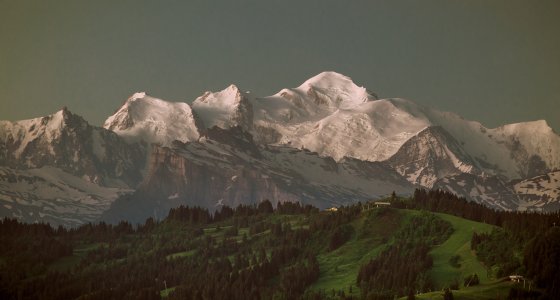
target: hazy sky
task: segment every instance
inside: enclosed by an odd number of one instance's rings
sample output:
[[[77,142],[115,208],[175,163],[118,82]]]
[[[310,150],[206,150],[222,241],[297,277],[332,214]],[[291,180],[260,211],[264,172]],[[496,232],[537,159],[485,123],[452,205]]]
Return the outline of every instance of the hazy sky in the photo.
[[[546,119],[556,132],[560,132],[560,1],[490,1],[486,0],[396,1],[208,1],[40,1],[0,0],[0,119],[16,120],[50,114],[65,106],[98,126],[135,91],[145,91],[154,96],[168,100],[189,102],[207,90],[221,90],[232,82],[260,96],[273,94],[282,88],[298,86],[308,78],[324,70],[333,70],[351,77],[356,83],[376,92],[382,97],[403,97],[443,110],[452,111],[490,127],[513,122]]]

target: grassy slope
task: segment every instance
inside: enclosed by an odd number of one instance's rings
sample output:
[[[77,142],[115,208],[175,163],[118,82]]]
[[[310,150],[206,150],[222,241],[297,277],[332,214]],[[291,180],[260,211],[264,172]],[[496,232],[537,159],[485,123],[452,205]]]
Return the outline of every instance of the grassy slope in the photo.
[[[448,285],[456,279],[462,285],[464,278],[470,274],[476,273],[480,279],[480,283],[488,283],[489,280],[487,276],[486,269],[477,259],[475,254],[470,250],[470,240],[474,231],[479,233],[491,231],[494,227],[490,225],[476,222],[445,214],[437,213],[439,217],[449,222],[453,225],[455,231],[447,241],[440,245],[435,247],[430,253],[434,260],[434,265],[431,271],[431,276],[436,288],[438,290]],[[453,255],[459,255],[461,258],[459,262],[461,266],[458,269],[450,265],[449,260]]]
[[[366,263],[372,258],[378,255],[386,245],[386,241],[401,224],[401,219],[404,217],[402,212],[398,210],[388,210],[388,213],[376,218],[372,211],[363,213],[361,217],[350,224],[354,227],[355,232],[353,236],[349,241],[339,248],[329,253],[325,248],[318,257],[320,268],[320,278],[309,288],[312,290],[323,290],[327,292],[333,289],[338,290],[344,290],[348,296],[350,293],[349,287],[352,286],[352,295],[359,294],[359,290],[356,286],[356,279],[360,266]],[[364,227],[364,222],[368,222],[366,227]]]
[[[187,251],[179,252],[172,254],[169,255],[165,258],[170,259],[174,259],[178,258],[187,257],[193,256],[196,252],[196,250],[189,250]]]
[[[413,210],[401,210],[389,209],[383,214],[376,216],[376,209],[364,213],[351,223],[355,231],[351,239],[338,249],[329,252],[326,248],[321,249],[318,259],[321,271],[319,279],[309,288],[313,290],[323,290],[327,292],[333,289],[338,290],[343,289],[347,295],[351,294],[348,287],[352,286],[352,295],[359,295],[359,290],[356,286],[356,279],[360,266],[377,256],[386,246],[392,234],[410,217],[421,212]],[[462,283],[462,278],[469,274],[477,273],[483,285],[472,289],[476,295],[483,293],[494,293],[494,289],[509,289],[502,284],[489,284],[484,266],[480,264],[470,249],[470,241],[473,231],[482,232],[489,232],[493,227],[486,224],[471,221],[445,214],[436,214],[441,218],[451,223],[455,230],[451,237],[444,243],[434,248],[431,253],[434,259],[434,264],[431,275],[438,290],[447,285],[456,278]],[[99,244],[89,244],[76,247],[72,256],[60,259],[50,266],[51,270],[67,270],[76,265],[91,250],[101,245]],[[290,222],[293,228],[301,227],[304,223],[305,216],[275,216],[271,218]],[[221,230],[217,231],[215,225],[204,228],[204,234],[220,239],[229,226],[221,226]],[[176,224],[170,224],[157,228],[160,234],[164,232],[173,233],[184,229]],[[460,268],[454,268],[449,263],[449,258],[454,255],[460,255]],[[195,251],[185,251],[168,255],[169,259],[192,255]],[[248,234],[248,228],[240,228],[239,235],[235,239],[240,239],[243,233]],[[470,289],[453,292],[458,295]],[[436,292],[431,296],[442,294]]]
[[[160,297],[163,298],[167,298],[171,292],[175,290],[177,288],[175,287],[171,287],[173,288],[168,288],[160,291]]]
[[[452,291],[455,300],[475,300],[480,299],[484,300],[503,299],[507,298],[509,291],[516,283],[508,281],[502,281],[500,282],[492,282],[471,287]],[[416,295],[416,299],[431,299],[436,300],[443,299],[442,292],[438,291],[439,292],[434,292]],[[407,299],[404,297],[400,299]]]
[[[371,228],[365,237],[361,235],[364,223],[368,216],[372,217],[370,211],[351,223],[356,231],[351,240],[335,251],[329,252],[324,249],[318,257],[321,271],[319,279],[309,288],[313,290],[323,290],[327,291],[343,289],[348,296],[350,285],[354,295],[360,292],[355,283],[360,266],[376,256],[384,249],[386,240],[407,219],[414,215],[419,214],[419,211],[411,210],[392,210],[393,214],[384,216],[370,223]],[[470,242],[473,231],[480,232],[487,232],[492,230],[493,226],[468,220],[445,214],[437,213],[439,217],[451,223],[455,231],[447,241],[433,249],[430,253],[434,259],[434,264],[431,275],[435,285],[438,290],[457,279],[462,285],[462,279],[469,274],[477,273],[482,284],[489,283],[484,266],[476,259],[476,255],[470,250]],[[449,259],[454,255],[460,255],[461,268],[454,268],[449,263]],[[486,290],[493,289],[489,286]]]

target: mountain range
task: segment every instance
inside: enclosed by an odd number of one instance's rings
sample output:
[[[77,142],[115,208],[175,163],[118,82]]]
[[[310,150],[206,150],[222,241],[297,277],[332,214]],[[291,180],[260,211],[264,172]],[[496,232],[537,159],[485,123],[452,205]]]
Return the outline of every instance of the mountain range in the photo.
[[[220,92],[207,92],[190,102],[170,102],[153,97],[143,92],[134,94],[99,127],[88,124],[84,119],[65,108],[45,117],[13,122],[0,120],[0,216],[14,217],[29,222],[46,221],[56,224],[74,226],[87,222],[103,220],[113,222],[123,219],[141,223],[147,217],[163,218],[171,208],[182,204],[216,209],[223,205],[253,204],[268,198],[273,204],[282,201],[296,201],[324,208],[384,197],[394,191],[400,195],[409,195],[417,187],[442,189],[496,209],[554,211],[560,209],[560,137],[543,120],[505,125],[488,129],[479,122],[466,120],[454,113],[438,111],[410,100],[396,98],[382,99],[375,93],[354,83],[349,77],[333,72],[322,72],[295,88],[286,88],[271,96],[259,97],[232,84]]]

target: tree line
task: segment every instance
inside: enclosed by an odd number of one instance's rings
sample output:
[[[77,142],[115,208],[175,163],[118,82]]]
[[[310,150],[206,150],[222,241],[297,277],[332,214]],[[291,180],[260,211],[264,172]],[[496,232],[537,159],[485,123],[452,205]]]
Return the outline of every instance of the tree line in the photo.
[[[545,293],[544,297],[555,299],[560,298],[560,283],[558,273],[560,269],[560,230],[560,211],[547,213],[533,212],[505,211],[492,209],[481,204],[469,201],[446,191],[417,189],[411,199],[394,199],[393,203],[395,207],[425,210],[450,214],[475,221],[494,225],[501,228],[488,234],[480,233],[474,233],[471,242],[471,248],[476,251],[477,257],[489,267],[493,266],[497,268],[496,276],[504,276],[518,273],[536,281],[537,287],[543,289]],[[520,295],[525,293],[522,291],[517,291]],[[521,252],[521,257],[514,252]]]
[[[430,213],[423,213],[414,217],[395,234],[393,243],[378,256],[367,263],[360,268],[356,281],[361,290],[363,297],[369,299],[392,299],[396,296],[404,296],[419,291],[426,292],[432,290],[433,286],[428,273],[433,264],[433,260],[429,253],[432,247],[445,241],[454,232],[451,224]]]

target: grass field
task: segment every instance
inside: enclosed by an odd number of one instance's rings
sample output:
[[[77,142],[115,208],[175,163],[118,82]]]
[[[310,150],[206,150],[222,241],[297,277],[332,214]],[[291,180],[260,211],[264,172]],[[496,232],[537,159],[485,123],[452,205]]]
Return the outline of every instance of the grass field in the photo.
[[[470,241],[472,237],[472,233],[476,231],[478,233],[491,231],[494,227],[487,224],[471,221],[457,217],[445,214],[437,213],[439,217],[451,223],[454,229],[454,232],[449,239],[442,244],[434,248],[430,253],[433,257],[434,263],[430,274],[437,290],[447,286],[456,279],[462,285],[464,278],[468,275],[475,273],[477,274],[481,283],[488,283],[489,279],[487,276],[486,268],[477,260],[476,255],[470,250]],[[449,261],[453,255],[460,255],[459,263],[460,267],[456,268],[451,265]]]
[[[348,287],[352,286],[352,295],[356,295],[360,292],[356,284],[356,279],[360,266],[366,263],[372,258],[376,257],[386,246],[390,237],[407,219],[421,212],[413,210],[388,210],[389,214],[377,217],[374,210],[365,213],[358,219],[351,223],[355,231],[353,237],[341,247],[329,253],[325,248],[318,257],[321,271],[319,279],[309,288],[313,290],[323,290],[327,292],[333,290],[344,290],[347,295],[351,292]],[[439,290],[456,280],[462,286],[464,277],[474,273],[478,274],[481,284],[489,283],[485,268],[477,259],[475,254],[470,249],[470,242],[473,231],[480,232],[490,232],[494,227],[490,225],[476,222],[445,214],[435,214],[453,225],[454,231],[450,238],[442,244],[435,247],[430,253],[435,261],[430,274],[435,286]],[[459,268],[453,267],[448,260],[455,255],[460,255]],[[482,285],[478,289],[485,287],[482,292],[495,288],[494,285]]]
[[[517,284],[509,281],[498,281],[496,282],[492,282],[458,290],[453,290],[452,292],[455,300],[475,300],[482,299],[480,300],[506,299],[509,293],[509,291],[513,286]],[[439,291],[438,292],[424,293],[425,294],[416,295],[416,299],[431,299],[436,300],[443,299],[443,292]],[[407,299],[404,297],[400,299]]]
[[[168,288],[160,291],[160,297],[163,298],[167,298],[171,292],[175,290],[176,288],[174,287],[170,287],[172,288]]]
[[[189,257],[195,254],[196,252],[196,250],[190,250],[188,251],[180,252],[168,255],[167,256],[166,258],[169,259],[173,259],[185,257]]]
[[[420,211],[382,208],[363,212],[360,216],[350,223],[354,231],[350,239],[338,249],[330,252],[327,248],[329,236],[322,237],[313,239],[316,244],[311,246],[319,250],[317,258],[320,268],[319,279],[308,288],[315,291],[325,291],[328,295],[331,290],[344,290],[346,295],[359,296],[360,291],[356,284],[356,280],[360,267],[376,256],[392,242],[392,235],[413,216],[421,213]],[[434,247],[430,253],[434,262],[430,275],[438,292],[429,293],[418,295],[418,299],[442,299],[440,289],[448,286],[456,280],[462,289],[454,292],[455,299],[493,299],[497,296],[507,295],[511,286],[510,282],[491,282],[487,275],[485,267],[477,260],[476,256],[470,249],[470,240],[474,231],[479,233],[491,231],[494,227],[490,225],[471,221],[445,214],[438,213],[435,215],[452,224],[454,231],[451,237],[440,245]],[[49,266],[49,270],[67,271],[79,264],[80,260],[86,256],[87,252],[101,246],[102,243],[78,245],[71,256],[65,257],[56,261]],[[296,216],[276,215],[271,217],[273,222],[281,221],[290,223],[293,228],[308,227],[305,216]],[[221,224],[220,226],[214,225],[203,228],[203,234],[220,240],[231,225]],[[189,229],[180,224],[170,223],[162,226],[155,234],[176,234]],[[481,285],[469,288],[462,288],[464,277],[474,273],[478,275]],[[232,237],[240,242],[244,234],[249,239],[264,235],[270,234],[270,229],[253,237],[249,236],[249,228],[239,228],[237,236]],[[169,254],[166,259],[177,259],[194,255],[197,250],[191,250]],[[457,261],[461,266],[451,266],[450,258],[457,255],[461,258]],[[174,287],[161,291],[161,296],[165,298]]]
[[[359,294],[359,289],[356,285],[356,278],[361,265],[366,263],[371,259],[375,257],[383,250],[386,245],[387,240],[400,225],[403,216],[400,210],[386,210],[385,214],[376,217],[374,209],[365,213],[358,219],[351,223],[354,228],[355,232],[352,238],[342,246],[334,251],[328,252],[325,248],[318,257],[320,268],[320,278],[309,288],[312,290],[323,290],[327,292],[331,291],[332,289],[345,291],[346,295],[355,295]],[[352,292],[350,292],[350,286],[352,286]]]

